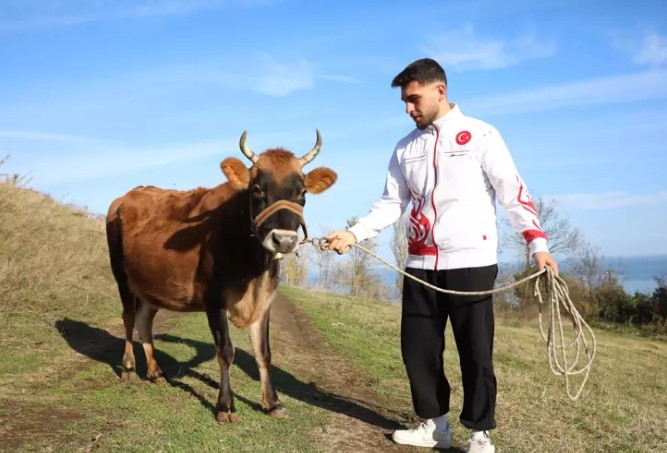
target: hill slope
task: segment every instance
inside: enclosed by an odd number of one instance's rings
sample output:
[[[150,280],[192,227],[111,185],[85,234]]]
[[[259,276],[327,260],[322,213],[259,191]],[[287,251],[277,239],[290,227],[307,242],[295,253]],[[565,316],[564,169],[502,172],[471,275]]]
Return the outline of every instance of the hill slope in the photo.
[[[0,361],[0,382],[11,374],[38,369],[45,357],[52,357],[68,350],[54,326],[57,320],[67,317],[83,317],[98,324],[119,316],[120,308],[115,291],[115,284],[109,270],[104,224],[101,220],[92,218],[85,212],[77,208],[63,205],[39,193],[7,184],[0,184],[0,340],[4,360]]]
[[[424,451],[392,444],[385,436],[391,429],[414,420],[399,344],[400,306],[283,287],[272,309],[271,339],[273,356],[272,379],[291,416],[280,421],[262,414],[260,384],[246,331],[231,330],[237,350],[231,376],[241,423],[221,426],[213,419],[219,372],[206,319],[202,314],[170,315],[160,311],[156,326],[157,358],[170,379],[168,386],[146,384],[144,357],[139,345],[135,346],[139,381],[123,382],[117,377],[123,347],[121,307],[108,263],[103,223],[76,208],[64,206],[36,192],[0,184],[0,435],[0,451],[286,451]],[[599,351],[583,400],[572,403],[564,395],[561,382],[548,372],[543,344],[535,326],[497,322],[495,364],[499,385],[496,442],[502,451],[620,451],[667,451],[667,343],[598,331]],[[455,344],[448,329],[446,368],[452,387],[452,411],[449,418],[454,424],[454,451],[460,452],[467,434],[456,421],[462,398]]]

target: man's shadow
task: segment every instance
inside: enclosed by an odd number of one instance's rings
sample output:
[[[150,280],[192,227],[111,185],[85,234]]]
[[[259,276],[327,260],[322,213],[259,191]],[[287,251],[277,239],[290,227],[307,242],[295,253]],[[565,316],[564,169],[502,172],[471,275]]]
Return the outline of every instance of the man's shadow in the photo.
[[[388,430],[400,428],[401,424],[394,420],[390,419],[368,407],[362,402],[321,389],[313,382],[306,383],[278,366],[272,365],[270,371],[271,379],[276,391],[308,404],[355,418],[369,424]],[[161,334],[154,337],[160,341],[184,344],[194,348],[195,354],[190,360],[183,362],[177,361],[170,355],[157,349],[155,356],[160,366],[167,376],[169,384],[185,391],[196,397],[212,414],[216,414],[215,401],[210,401],[181,379],[185,377],[192,377],[213,388],[218,389],[220,384],[210,377],[194,369],[204,362],[215,359],[215,350],[213,344],[166,334]],[[56,328],[72,349],[94,360],[108,364],[116,375],[121,376],[121,362],[125,340],[114,336],[102,329],[89,325],[84,322],[65,318],[54,323]],[[259,381],[259,375],[254,356],[237,346],[233,363],[252,379]],[[143,348],[135,341],[134,350],[137,360],[137,373],[145,377],[146,369]],[[235,392],[235,397],[247,404],[255,410],[262,411],[262,405]]]

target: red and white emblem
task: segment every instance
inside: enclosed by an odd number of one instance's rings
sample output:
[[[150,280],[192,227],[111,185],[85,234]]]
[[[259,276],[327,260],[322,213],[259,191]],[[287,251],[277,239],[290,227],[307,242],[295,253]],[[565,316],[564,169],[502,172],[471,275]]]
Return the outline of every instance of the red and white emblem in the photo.
[[[460,131],[456,136],[456,140],[457,144],[462,145],[464,145],[468,143],[471,139],[471,133],[468,131]]]

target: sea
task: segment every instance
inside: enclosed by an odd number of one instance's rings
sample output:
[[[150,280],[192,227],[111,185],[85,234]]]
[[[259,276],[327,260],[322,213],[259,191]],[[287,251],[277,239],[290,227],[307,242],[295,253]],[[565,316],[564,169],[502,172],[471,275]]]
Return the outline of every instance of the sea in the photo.
[[[606,268],[611,270],[620,277],[620,280],[626,292],[630,294],[638,292],[651,295],[657,287],[656,277],[661,277],[667,281],[667,255],[651,255],[649,256],[631,256],[605,257],[603,261]],[[396,280],[396,272],[379,264],[375,269],[382,277],[386,284],[393,288]],[[507,263],[500,263],[500,272],[506,272],[517,265]],[[563,272],[567,272],[569,266],[566,261],[559,262],[559,267]],[[393,298],[399,297],[397,294],[392,294]]]
[[[632,256],[605,258],[605,263],[613,270],[621,276],[621,282],[628,293],[632,294],[636,292],[651,294],[657,287],[656,277],[661,277],[667,282],[667,255],[652,255],[648,256]]]

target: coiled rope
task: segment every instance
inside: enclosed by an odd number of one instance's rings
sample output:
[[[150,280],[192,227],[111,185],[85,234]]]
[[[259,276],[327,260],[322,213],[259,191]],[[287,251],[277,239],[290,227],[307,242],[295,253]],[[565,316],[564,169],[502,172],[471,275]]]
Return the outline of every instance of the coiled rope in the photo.
[[[511,284],[491,290],[481,291],[457,291],[440,288],[405,272],[373,252],[358,244],[351,245],[361,250],[404,276],[412,279],[440,293],[469,296],[479,296],[496,294],[512,289],[534,279],[533,291],[539,302],[538,324],[541,335],[546,344],[548,364],[553,375],[564,377],[566,394],[573,401],[579,398],[589,377],[597,346],[596,339],[591,327],[587,324],[572,302],[566,282],[548,266],[541,270]],[[574,339],[567,343],[561,312],[567,313],[571,319]],[[301,243],[310,243],[317,247],[326,242],[324,238],[306,238]],[[570,377],[583,374],[583,379],[574,393]],[[547,307],[548,327],[545,333],[542,311]],[[541,280],[545,283],[546,301],[543,297],[540,285]],[[574,350],[574,357],[572,354],[569,350]]]

